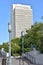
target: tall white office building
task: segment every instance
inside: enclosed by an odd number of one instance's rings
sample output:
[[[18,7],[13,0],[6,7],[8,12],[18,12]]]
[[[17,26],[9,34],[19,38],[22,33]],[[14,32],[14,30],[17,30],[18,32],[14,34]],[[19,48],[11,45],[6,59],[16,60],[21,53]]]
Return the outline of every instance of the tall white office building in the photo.
[[[11,34],[12,38],[20,37],[21,35],[21,31],[24,31],[26,34],[26,29],[27,29],[31,28],[32,22],[32,11],[31,6],[18,4],[14,4],[12,5],[11,18],[11,22],[12,30]]]

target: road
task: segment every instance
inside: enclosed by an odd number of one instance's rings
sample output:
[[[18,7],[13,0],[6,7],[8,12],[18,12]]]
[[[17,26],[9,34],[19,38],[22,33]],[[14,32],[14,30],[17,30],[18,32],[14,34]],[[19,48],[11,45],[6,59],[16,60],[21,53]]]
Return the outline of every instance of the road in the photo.
[[[28,61],[23,58],[11,58],[11,65],[30,65]]]
[[[38,64],[30,64],[30,61],[28,59],[24,58],[11,58],[11,65],[40,65]],[[2,58],[0,58],[0,65],[2,65]],[[8,65],[8,59],[6,62],[6,65]]]

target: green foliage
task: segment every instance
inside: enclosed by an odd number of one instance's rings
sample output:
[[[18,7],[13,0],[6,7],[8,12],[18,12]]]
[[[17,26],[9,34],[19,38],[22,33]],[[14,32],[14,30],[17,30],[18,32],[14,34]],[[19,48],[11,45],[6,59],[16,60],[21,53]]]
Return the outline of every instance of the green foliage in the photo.
[[[28,48],[23,49],[26,51],[24,52],[28,52],[32,49]]]
[[[32,45],[36,45],[36,49],[39,49],[41,43],[40,38],[41,35],[43,30],[43,23],[35,23],[32,27],[31,29],[27,30],[27,45],[28,43],[30,47],[32,43]]]
[[[20,56],[20,54],[16,53],[14,53],[13,56]]]
[[[20,52],[20,48],[19,43],[20,45],[20,39],[18,38],[11,40],[11,45],[12,49],[11,47],[12,51],[12,56],[13,54],[18,52],[19,53]]]
[[[8,52],[8,42],[4,43],[3,42],[3,47],[6,52]]]
[[[0,45],[0,49],[3,48],[3,45]]]
[[[40,40],[41,41],[40,48],[40,52],[43,53],[43,35],[41,35]]]
[[[36,45],[36,49],[40,50],[41,53],[43,53],[43,23],[34,23],[36,24],[32,25],[31,29],[26,30],[27,35],[26,33],[24,36],[24,51],[27,52],[31,50],[31,46],[32,44],[34,48]],[[22,53],[22,41],[21,36],[20,38],[16,38],[11,40],[11,45],[12,55],[14,56]],[[3,45],[0,45],[0,49],[3,47],[5,50],[6,51],[8,52],[8,43],[3,43]]]

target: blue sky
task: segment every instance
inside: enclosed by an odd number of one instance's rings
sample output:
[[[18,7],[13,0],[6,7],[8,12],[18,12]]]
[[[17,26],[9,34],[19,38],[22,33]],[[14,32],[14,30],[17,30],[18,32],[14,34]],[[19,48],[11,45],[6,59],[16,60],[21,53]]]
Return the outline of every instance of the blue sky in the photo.
[[[4,42],[9,40],[8,36],[9,38],[8,31],[8,23],[10,20],[11,7],[12,4],[20,4],[31,5],[31,6],[33,10],[33,22],[31,23],[35,23],[36,21],[43,21],[43,20],[41,20],[41,16],[43,16],[43,0],[0,0],[0,44],[2,44]]]

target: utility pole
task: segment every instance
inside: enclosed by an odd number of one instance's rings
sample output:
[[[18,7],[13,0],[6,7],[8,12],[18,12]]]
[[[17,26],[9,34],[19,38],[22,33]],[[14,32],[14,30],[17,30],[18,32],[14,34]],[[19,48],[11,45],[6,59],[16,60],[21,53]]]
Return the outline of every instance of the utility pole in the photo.
[[[24,31],[21,32],[22,42],[22,56],[24,56]]]
[[[8,23],[8,27],[9,37],[9,44],[8,42],[9,50],[9,54],[8,61],[8,65],[11,65],[11,25],[12,24]]]

